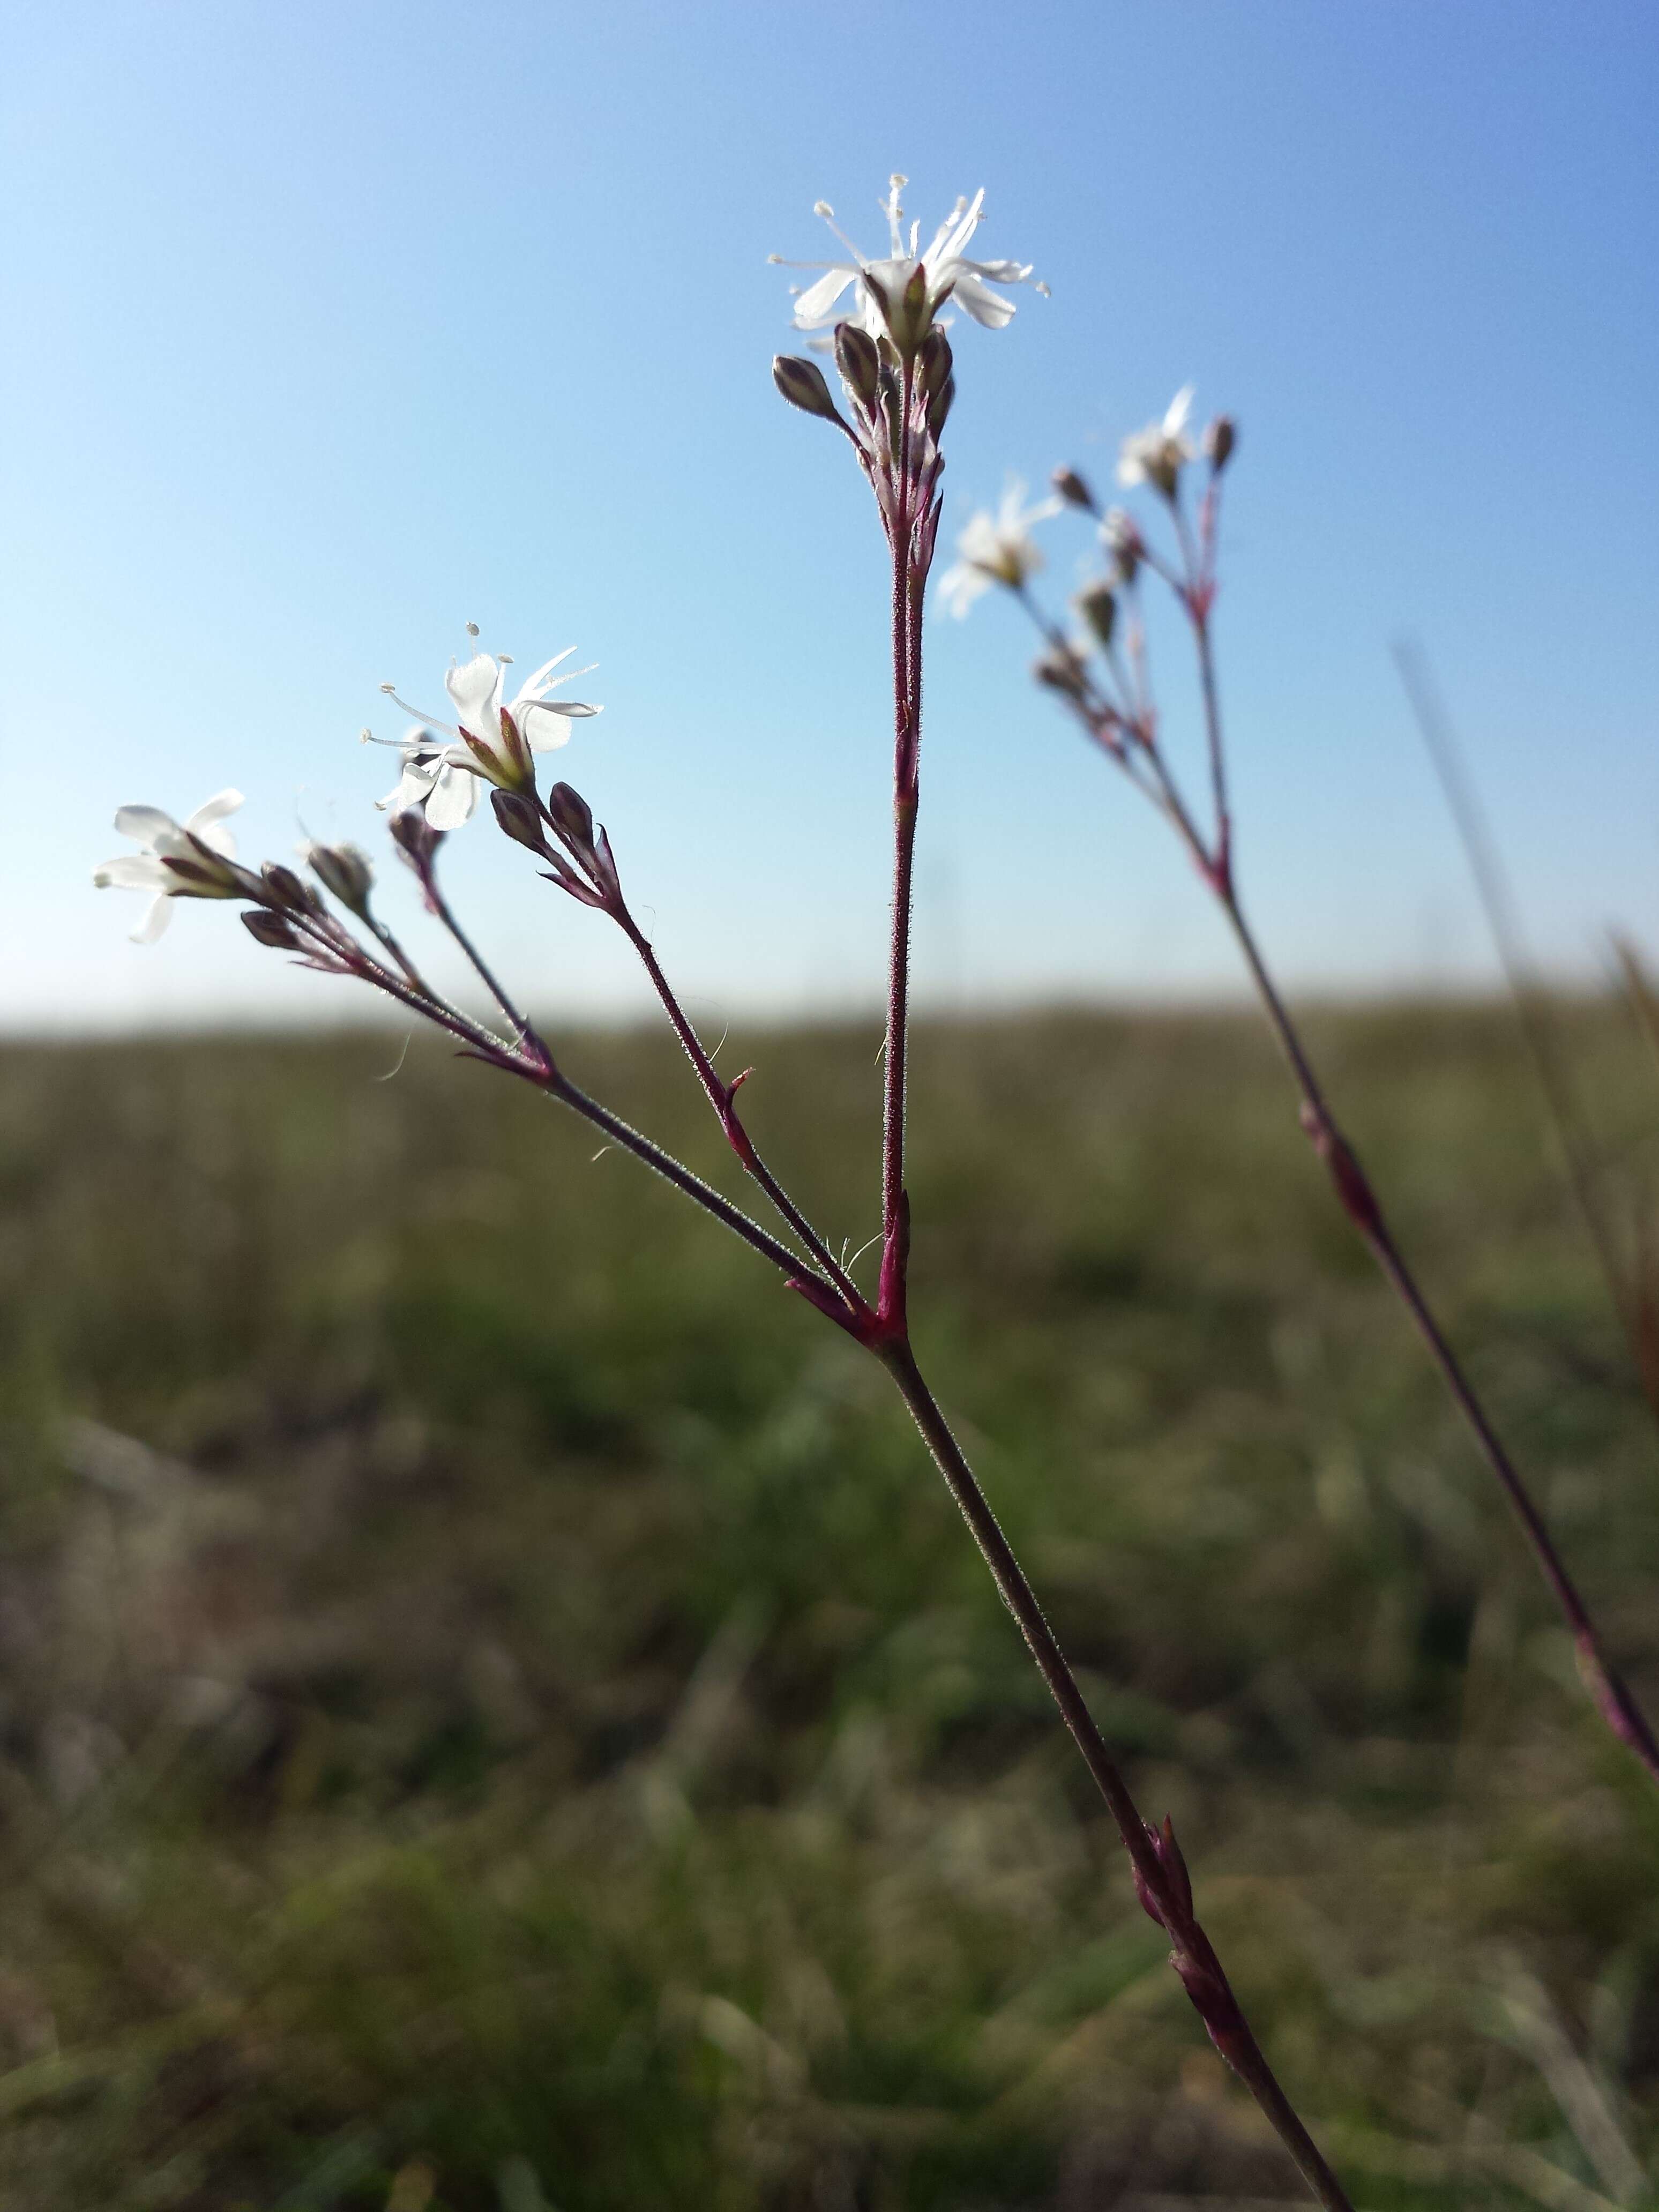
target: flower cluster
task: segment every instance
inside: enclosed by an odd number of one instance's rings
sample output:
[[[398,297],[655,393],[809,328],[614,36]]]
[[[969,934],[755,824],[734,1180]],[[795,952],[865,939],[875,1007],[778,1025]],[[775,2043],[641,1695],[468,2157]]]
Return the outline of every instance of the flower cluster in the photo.
[[[601,708],[586,702],[550,698],[550,690],[588,670],[552,673],[575,649],[570,647],[538,668],[507,703],[501,698],[509,659],[477,652],[464,664],[453,664],[444,680],[456,718],[453,724],[422,715],[400,743],[404,769],[398,786],[379,805],[395,814],[419,805],[433,829],[447,831],[462,826],[476,810],[482,781],[502,790],[523,793],[534,788],[533,755],[559,749],[569,741],[568,721],[596,715]],[[381,690],[396,701],[396,687],[385,684]]]
[[[984,190],[958,200],[927,247],[919,251],[920,225],[912,223],[907,240],[900,196],[908,179],[896,172],[882,208],[890,232],[890,253],[881,258],[868,257],[837,228],[830,205],[820,200],[813,210],[830,227],[852,258],[823,263],[788,264],[775,254],[775,264],[823,270],[815,282],[797,292],[794,325],[805,331],[825,329],[842,319],[840,305],[850,285],[854,290],[854,319],[871,339],[888,338],[903,362],[913,361],[945,301],[954,300],[974,321],[991,329],[1003,328],[1013,319],[1016,306],[992,287],[1030,281],[1032,266],[1007,259],[981,261],[969,258],[966,252],[983,219]],[[1047,293],[1040,280],[1034,289]]]

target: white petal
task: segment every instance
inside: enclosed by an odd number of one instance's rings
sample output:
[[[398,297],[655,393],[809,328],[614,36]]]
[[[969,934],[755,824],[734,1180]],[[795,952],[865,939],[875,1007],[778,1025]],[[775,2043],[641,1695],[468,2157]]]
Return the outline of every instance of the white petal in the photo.
[[[159,860],[150,854],[120,855],[103,864],[94,872],[94,886],[159,891],[173,878]]]
[[[959,204],[959,211],[947,235],[938,242],[938,256],[940,260],[952,259],[960,256],[975,232],[982,217],[984,191],[982,186],[964,208]]]
[[[131,933],[131,941],[138,944],[149,944],[155,942],[167,927],[172,918],[172,900],[164,893],[155,899],[137,928]]]
[[[794,319],[798,327],[807,327],[827,318],[857,272],[846,266],[834,266],[815,283],[802,292],[797,299]]]
[[[146,805],[127,805],[119,809],[114,818],[114,826],[118,833],[151,847],[158,836],[178,833],[179,826],[173,817],[158,808]]]
[[[573,654],[576,647],[573,645],[551,658],[532,674],[520,689],[512,704],[516,707],[537,696],[553,670]]]
[[[999,329],[1006,326],[1015,316],[1015,305],[988,288],[963,264],[958,264],[952,296],[973,320],[988,328]]]
[[[217,839],[206,834],[219,822],[241,807],[244,803],[244,795],[233,787],[227,787],[213,796],[188,817],[183,826],[186,832],[200,836],[216,850],[223,849]]]
[[[1195,388],[1189,383],[1178,392],[1166,412],[1163,423],[1163,429],[1166,437],[1178,438],[1185,429],[1190,412]]]
[[[498,742],[501,671],[493,657],[481,653],[462,666],[452,667],[446,676],[446,686],[462,728],[486,742]]]
[[[426,821],[432,829],[447,832],[461,827],[476,810],[479,793],[479,778],[467,770],[446,765],[440,772],[425,806]]]
[[[994,283],[1013,283],[1026,281],[1031,275],[1032,264],[1024,264],[1006,259],[989,262],[979,261],[964,262],[963,266],[973,274]]]

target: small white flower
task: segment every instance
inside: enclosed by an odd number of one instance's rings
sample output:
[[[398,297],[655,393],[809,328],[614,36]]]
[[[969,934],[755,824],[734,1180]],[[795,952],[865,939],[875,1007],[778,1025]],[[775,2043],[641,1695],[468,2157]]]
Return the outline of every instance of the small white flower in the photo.
[[[1187,385],[1176,396],[1160,422],[1153,423],[1124,440],[1117,470],[1118,481],[1126,487],[1149,482],[1167,498],[1174,497],[1181,468],[1195,458],[1196,449],[1186,433],[1194,388]]]
[[[961,619],[981,594],[997,584],[1017,589],[1043,566],[1042,552],[1030,534],[1031,526],[1058,514],[1064,501],[1052,495],[1025,507],[1024,483],[1011,480],[995,514],[981,509],[972,516],[957,539],[957,562],[940,578],[939,591],[951,612]]]
[[[399,741],[404,761],[399,784],[379,805],[394,813],[421,805],[432,829],[448,831],[465,823],[477,807],[481,780],[504,789],[524,792],[534,787],[533,755],[561,748],[569,740],[569,720],[593,716],[602,710],[596,705],[549,697],[551,690],[587,670],[551,673],[575,648],[568,647],[536,670],[509,702],[502,702],[504,672],[510,661],[480,652],[463,664],[452,664],[444,681],[457,719],[453,726],[426,716]],[[385,684],[381,689],[395,699],[394,687]]]
[[[125,806],[118,811],[113,823],[118,832],[140,844],[138,854],[118,856],[101,865],[93,875],[95,886],[141,890],[154,893],[152,902],[131,939],[149,944],[158,938],[172,916],[168,901],[174,897],[228,898],[249,896],[254,887],[246,873],[234,866],[235,840],[222,822],[244,803],[241,793],[228,788],[210,799],[181,824],[160,809],[144,805]]]
[[[855,286],[854,314],[872,337],[888,335],[906,359],[912,358],[941,307],[952,297],[972,319],[990,329],[1004,328],[1013,318],[1016,307],[991,285],[1024,283],[1031,277],[1031,266],[1010,260],[978,261],[967,258],[966,250],[982,219],[983,189],[969,201],[961,197],[926,249],[919,252],[919,225],[912,223],[907,240],[899,196],[908,179],[896,173],[883,209],[890,228],[890,255],[872,259],[836,228],[832,210],[821,200],[813,210],[826,221],[853,258],[845,261],[783,264],[819,269],[824,273],[798,294],[793,320],[803,330],[822,329],[842,319],[839,304],[849,285]],[[1039,282],[1034,288],[1046,294],[1048,287]]]

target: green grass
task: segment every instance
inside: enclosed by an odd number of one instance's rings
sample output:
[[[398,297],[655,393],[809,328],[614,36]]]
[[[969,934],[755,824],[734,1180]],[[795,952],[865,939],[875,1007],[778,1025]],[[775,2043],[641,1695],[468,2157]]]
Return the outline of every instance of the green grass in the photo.
[[[8,1049],[0,1063],[0,2202],[19,2212],[536,2211],[981,2212],[1293,2198],[1295,2178],[1211,2051],[1129,1890],[1120,1848],[884,1376],[731,1240],[545,1102],[418,1044],[393,1080],[394,1042],[353,1037]],[[1659,2151],[1659,1800],[1583,1705],[1561,1631],[1426,1362],[1329,1198],[1266,1043],[1243,1019],[1074,1018],[923,1030],[915,1055],[913,1304],[918,1347],[1151,1814],[1173,1814],[1211,1929],[1284,2081],[1373,2211],[1646,2201],[1632,2173]],[[1659,1453],[1504,1012],[1446,1006],[1316,1017],[1334,1094],[1638,1687],[1659,1702]],[[872,1030],[733,1037],[755,1135],[821,1226],[856,1247],[872,1229],[878,1085]],[[738,1183],[680,1060],[654,1039],[579,1039],[572,1072],[730,1188]],[[1562,1017],[1632,1192],[1659,1127],[1650,1070],[1614,1013],[1586,1006]]]

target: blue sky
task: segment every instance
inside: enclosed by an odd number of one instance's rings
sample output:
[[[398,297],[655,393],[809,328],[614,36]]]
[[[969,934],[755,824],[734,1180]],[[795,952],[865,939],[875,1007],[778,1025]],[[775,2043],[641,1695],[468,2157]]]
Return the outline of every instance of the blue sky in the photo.
[[[1456,714],[1542,958],[1586,973],[1611,920],[1659,946],[1656,576],[1659,31],[1649,7],[1482,0],[992,7],[99,5],[69,3],[14,21],[0,100],[7,224],[2,625],[14,683],[0,739],[14,826],[0,878],[0,1023],[27,1027],[358,1014],[347,991],[253,949],[224,908],[185,907],[157,948],[129,945],[135,902],[88,888],[118,803],[143,799],[182,813],[227,781],[246,790],[244,853],[287,854],[299,828],[372,837],[391,759],[356,746],[361,726],[398,735],[380,681],[434,701],[467,618],[523,665],[574,641],[605,709],[562,759],[611,830],[633,900],[704,1014],[867,1006],[880,989],[887,835],[884,556],[867,494],[836,440],[775,399],[768,362],[789,341],[785,280],[765,255],[819,253],[818,196],[866,237],[890,168],[928,229],[960,191],[988,187],[987,252],[1031,259],[1053,286],[1002,334],[961,331],[945,521],[1068,459],[1106,477],[1117,442],[1188,380],[1241,420],[1218,619],[1247,895],[1283,971],[1304,989],[1455,985],[1491,972],[1480,922],[1387,653],[1400,629],[1425,641]],[[933,628],[916,933],[920,987],[939,1003],[1224,992],[1237,973],[1184,862],[1027,681],[1028,640],[1008,605]],[[638,1009],[640,987],[601,925],[556,897],[481,819],[452,844],[453,889],[532,1000],[576,1015]],[[1066,590],[1082,536],[1055,532],[1051,581]],[[1165,647],[1172,723],[1185,701]]]

